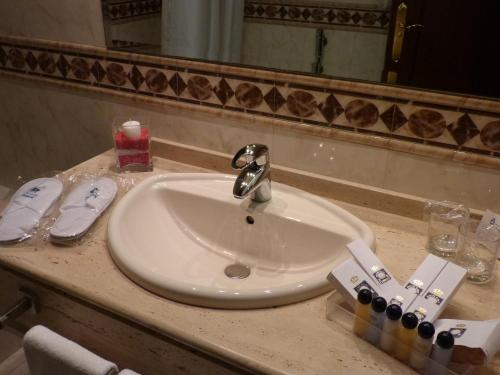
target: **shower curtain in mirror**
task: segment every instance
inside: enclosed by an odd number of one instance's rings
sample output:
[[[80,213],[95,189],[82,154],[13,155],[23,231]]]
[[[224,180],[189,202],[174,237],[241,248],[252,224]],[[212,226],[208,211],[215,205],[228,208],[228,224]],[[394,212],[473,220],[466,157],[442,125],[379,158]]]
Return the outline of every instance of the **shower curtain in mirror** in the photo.
[[[238,63],[240,61],[243,25],[244,0],[163,0],[162,13],[162,53],[167,55]]]

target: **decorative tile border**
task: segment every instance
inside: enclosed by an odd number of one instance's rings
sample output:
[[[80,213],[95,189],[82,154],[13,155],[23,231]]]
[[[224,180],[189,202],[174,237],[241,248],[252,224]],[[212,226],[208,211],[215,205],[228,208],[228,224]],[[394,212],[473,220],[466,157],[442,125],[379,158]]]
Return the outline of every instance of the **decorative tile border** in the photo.
[[[331,28],[346,27],[367,30],[365,31],[375,30],[387,32],[390,20],[390,9],[384,10],[369,8],[342,7],[327,3],[314,5],[306,1],[281,1],[245,0],[245,6],[244,13],[246,21],[262,21],[276,23],[295,24],[299,26],[305,26],[321,28]]]
[[[130,0],[126,1],[115,2],[107,1],[103,1],[102,5],[104,17],[108,18],[113,21],[117,20],[128,19],[135,17],[150,15],[161,14],[162,0]]]
[[[132,41],[129,41],[113,39],[111,41],[111,45],[110,47],[114,49],[122,49],[129,50],[133,49],[150,48],[156,48],[160,49],[161,46],[147,43],[144,43]]]
[[[426,100],[439,95],[420,91],[310,77],[198,62],[133,54],[88,47],[12,38],[0,38],[0,71],[12,74],[43,78],[50,81],[71,83],[80,87],[98,88],[110,93],[127,93],[139,98],[151,98],[169,103],[180,102],[192,109],[215,109],[223,113],[240,113],[261,121],[271,119],[281,124],[314,125],[314,133],[319,134],[324,130],[335,130],[339,138],[347,140],[356,137],[356,142],[386,147],[390,143],[398,142],[395,149],[433,156],[447,155],[448,159],[461,160],[481,157],[486,166],[500,166],[500,102],[471,99],[458,96],[442,95],[442,102],[449,101],[448,105]],[[465,104],[471,100],[482,104],[482,110],[473,109]],[[433,146],[417,152],[415,145]],[[460,156],[449,154],[460,150]],[[307,80],[315,85],[306,85]],[[396,95],[399,90],[405,95]]]

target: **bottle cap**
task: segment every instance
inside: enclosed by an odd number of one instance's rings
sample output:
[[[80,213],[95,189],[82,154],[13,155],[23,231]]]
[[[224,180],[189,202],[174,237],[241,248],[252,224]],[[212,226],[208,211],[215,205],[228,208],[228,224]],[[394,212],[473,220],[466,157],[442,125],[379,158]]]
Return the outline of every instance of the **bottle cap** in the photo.
[[[372,292],[368,289],[361,289],[358,293],[357,299],[359,303],[366,305],[371,303],[372,299]]]
[[[384,312],[386,309],[387,308],[387,304],[386,300],[382,297],[378,296],[379,297],[374,298],[371,303],[372,304],[372,308],[375,312],[380,313]]]
[[[409,312],[402,315],[402,320],[401,318],[402,324],[403,326],[408,329],[415,329],[417,326],[419,321],[417,316],[413,313]]]
[[[141,126],[140,122],[132,120],[123,123],[122,126],[123,131],[126,137],[132,139],[136,139],[140,138],[141,134]]]
[[[397,320],[402,316],[402,310],[400,306],[396,304],[392,304],[388,306],[386,310],[386,315],[388,319],[396,321]]]
[[[450,332],[446,331],[442,331],[437,335],[436,344],[440,347],[444,349],[450,349],[453,347],[454,343],[454,337]]]
[[[420,323],[418,327],[418,334],[421,338],[425,339],[429,339],[433,337],[435,333],[435,329],[433,324],[425,321],[425,322]]]

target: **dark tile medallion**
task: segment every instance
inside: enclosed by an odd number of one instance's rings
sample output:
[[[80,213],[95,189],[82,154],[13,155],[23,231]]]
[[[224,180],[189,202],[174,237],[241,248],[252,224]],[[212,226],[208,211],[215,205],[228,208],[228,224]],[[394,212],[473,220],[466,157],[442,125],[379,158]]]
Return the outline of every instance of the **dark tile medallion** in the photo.
[[[89,78],[90,74],[90,67],[88,63],[85,59],[77,57],[71,60],[71,64],[70,66],[74,76],[79,79],[82,80],[86,80]]]
[[[200,100],[205,100],[209,98],[212,94],[212,87],[209,80],[205,77],[197,75],[191,77],[188,81],[187,87],[190,94],[193,98]]]
[[[127,81],[127,73],[121,64],[115,63],[111,63],[107,65],[106,70],[107,77],[110,82],[115,85],[119,86],[123,86]]]
[[[56,63],[54,59],[53,54],[45,52],[43,52],[39,54],[38,58],[38,62],[40,69],[43,72],[47,74],[53,74],[56,70]]]
[[[436,138],[442,135],[446,127],[446,123],[444,118],[441,113],[434,110],[422,109],[415,112],[410,116],[409,121],[409,127],[411,132],[417,136],[425,139],[429,139]]]
[[[500,151],[500,121],[489,122],[481,131],[480,138],[483,144],[489,148],[496,151]]]
[[[258,107],[262,103],[263,99],[263,95],[260,89],[256,86],[252,84],[248,83],[242,83],[237,86],[235,91],[235,95],[237,100],[239,104],[246,108],[252,109]]]
[[[373,103],[361,99],[357,99],[348,103],[345,110],[345,115],[349,123],[354,126],[364,128],[373,126],[377,121],[379,117],[379,112],[377,108]]]
[[[169,82],[168,82],[167,78],[164,73],[156,69],[151,69],[146,72],[145,80],[146,84],[151,91],[158,93],[164,92],[168,87]]]
[[[8,57],[13,67],[19,69],[23,69],[25,65],[25,59],[23,54],[22,51],[16,48],[11,48],[8,53]]]
[[[287,107],[290,112],[294,115],[300,118],[305,118],[309,117],[313,115],[317,106],[315,98],[312,94],[306,91],[301,90],[297,90],[288,95],[287,100]]]

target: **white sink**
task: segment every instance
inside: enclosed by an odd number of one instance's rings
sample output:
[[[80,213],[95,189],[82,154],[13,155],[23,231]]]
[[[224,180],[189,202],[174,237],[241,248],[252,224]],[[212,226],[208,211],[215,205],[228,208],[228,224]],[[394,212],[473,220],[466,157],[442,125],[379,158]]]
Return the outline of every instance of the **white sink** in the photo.
[[[222,308],[261,308],[301,301],[323,293],[331,289],[325,277],[333,267],[347,257],[346,243],[361,237],[373,248],[374,236],[369,227],[357,218],[334,204],[306,192],[278,183],[272,182],[272,200],[264,203],[254,203],[250,199],[236,200],[232,194],[235,177],[227,175],[195,173],[191,174],[169,174],[154,176],[145,180],[128,193],[117,205],[110,218],[108,229],[109,250],[118,267],[131,279],[148,290],[173,300],[194,305]],[[231,278],[226,275],[226,268],[236,263],[235,271],[251,271],[247,278]]]

